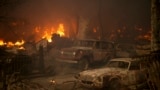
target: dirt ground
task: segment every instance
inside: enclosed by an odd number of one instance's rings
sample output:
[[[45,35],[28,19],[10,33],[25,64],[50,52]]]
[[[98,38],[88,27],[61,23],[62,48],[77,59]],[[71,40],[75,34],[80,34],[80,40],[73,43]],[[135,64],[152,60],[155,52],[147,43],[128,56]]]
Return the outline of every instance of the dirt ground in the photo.
[[[57,54],[57,51],[55,50],[50,50],[50,51],[45,57],[45,64],[46,72],[54,74],[52,75],[40,77],[35,77],[30,79],[29,81],[36,84],[39,84],[35,86],[39,87],[41,87],[36,90],[92,90],[94,89],[90,89],[82,87],[76,83],[76,79],[74,78],[76,74],[77,74],[81,71],[79,70],[75,67],[75,66],[71,64],[67,64],[67,65],[63,63],[64,64],[55,63],[54,60]],[[47,68],[48,66],[49,68],[49,69]],[[34,88],[33,90],[35,90]]]
[[[19,79],[16,74],[11,76],[10,75],[10,79],[9,77],[7,84],[8,82],[7,90],[85,90],[81,88],[82,89],[76,89],[78,86],[77,82],[76,84],[76,79],[73,77],[78,73],[76,69],[74,71],[73,69],[69,71],[68,70],[68,74],[67,72],[63,73],[61,73],[54,75],[39,74],[35,74],[22,79]],[[75,73],[70,73],[70,72],[74,72]]]
[[[36,83],[40,84],[43,88],[45,90],[86,90],[85,88],[79,87],[77,83],[76,84],[76,79],[73,77],[79,72],[75,69],[68,70],[67,68],[68,72],[68,73],[66,72],[62,74],[63,73],[56,75],[50,76],[44,77],[46,76],[42,77],[39,77],[30,79],[30,81]],[[75,72],[76,73],[71,73],[71,72]]]

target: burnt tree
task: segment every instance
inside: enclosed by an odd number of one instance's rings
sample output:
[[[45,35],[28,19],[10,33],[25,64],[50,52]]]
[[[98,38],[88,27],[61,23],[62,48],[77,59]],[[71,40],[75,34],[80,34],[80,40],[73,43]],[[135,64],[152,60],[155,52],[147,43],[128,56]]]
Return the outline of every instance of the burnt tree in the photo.
[[[151,0],[151,23],[152,31],[151,35],[152,33],[151,37],[152,35],[151,42],[151,49],[152,53],[149,56],[148,61],[152,63],[149,63],[148,75],[149,75],[148,79],[149,85],[151,90],[160,90],[160,85],[159,87],[160,81],[160,73],[159,68],[160,70],[160,0]]]
[[[151,21],[152,33],[151,46],[151,50],[154,51],[159,51],[160,49],[160,0],[152,0],[151,5]]]

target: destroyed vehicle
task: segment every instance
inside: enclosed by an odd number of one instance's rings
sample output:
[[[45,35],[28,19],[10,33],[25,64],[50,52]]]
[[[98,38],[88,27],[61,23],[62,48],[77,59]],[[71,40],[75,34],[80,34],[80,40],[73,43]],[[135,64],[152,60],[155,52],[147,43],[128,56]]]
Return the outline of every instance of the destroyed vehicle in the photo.
[[[114,57],[115,55],[114,43],[112,42],[97,40],[90,39],[87,39],[83,40],[77,40],[75,41],[73,46],[69,48],[65,48],[61,49],[61,52],[58,58],[56,58],[56,61],[62,62],[69,63],[77,64],[78,68],[83,70],[88,69],[88,67],[92,64],[96,62],[103,62],[103,63],[108,61],[110,59]]]
[[[125,58],[128,57],[132,57],[137,56],[136,49],[135,50],[135,45],[134,44],[124,43],[117,43],[116,46],[116,57],[121,58],[121,57]]]
[[[75,77],[81,86],[92,88],[101,88],[112,90],[123,90],[125,87],[125,90],[126,90],[126,88],[130,90],[131,89],[143,88],[147,86],[146,73],[147,72],[145,68],[141,67],[144,65],[137,59],[137,60],[130,58],[117,58],[115,59],[111,59],[105,67],[97,69],[87,70],[81,72],[77,75]]]

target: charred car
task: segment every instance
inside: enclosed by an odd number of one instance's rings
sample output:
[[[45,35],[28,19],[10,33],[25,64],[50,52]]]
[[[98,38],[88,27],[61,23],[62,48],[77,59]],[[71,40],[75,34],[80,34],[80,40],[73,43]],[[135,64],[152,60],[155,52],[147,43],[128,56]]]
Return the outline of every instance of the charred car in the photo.
[[[56,58],[56,61],[62,62],[69,63],[77,64],[78,66],[78,68],[83,69],[88,69],[88,67],[92,64],[96,62],[106,62],[110,59],[114,57],[115,55],[114,43],[113,42],[98,40],[88,39],[84,39],[86,40],[77,40],[75,41],[73,46],[69,48],[65,48],[61,49],[61,51],[59,57]]]
[[[130,88],[131,89],[143,88],[147,86],[146,78],[147,72],[140,60],[136,59],[128,58],[117,58],[115,59],[111,59],[105,67],[97,69],[87,70],[81,72],[77,75],[75,77],[80,84],[82,86],[92,88],[105,88],[105,89],[106,90],[106,88],[111,90],[123,90],[125,88],[127,88],[127,90]],[[119,89],[122,88],[124,88],[123,89]]]

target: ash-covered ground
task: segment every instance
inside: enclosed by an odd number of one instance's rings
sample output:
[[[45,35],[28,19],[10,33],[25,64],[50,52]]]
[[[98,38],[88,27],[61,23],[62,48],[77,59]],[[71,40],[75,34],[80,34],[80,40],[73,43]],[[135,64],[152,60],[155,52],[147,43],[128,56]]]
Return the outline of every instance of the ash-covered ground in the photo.
[[[69,90],[86,89],[84,88],[79,86],[76,81],[75,76],[81,70],[79,70],[72,65],[70,65],[55,63],[54,61],[58,51],[54,49],[55,50],[49,50],[51,51],[44,55],[44,72],[40,72],[35,70],[33,70],[32,74],[28,75],[24,75],[22,76],[17,73],[16,72],[9,76],[7,76],[7,90]]]

